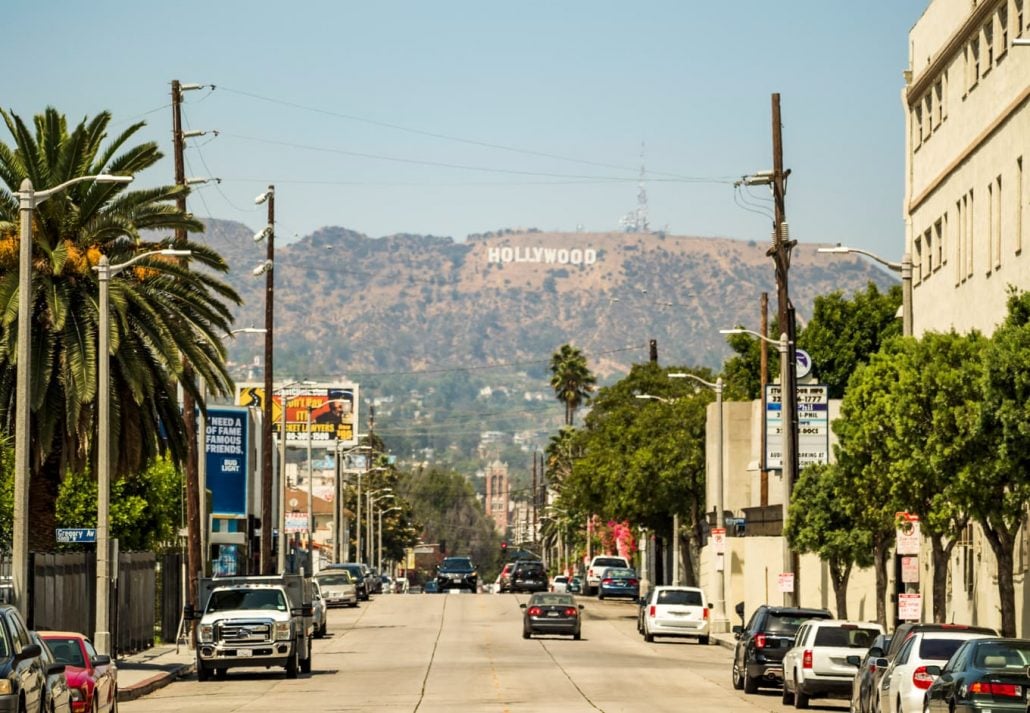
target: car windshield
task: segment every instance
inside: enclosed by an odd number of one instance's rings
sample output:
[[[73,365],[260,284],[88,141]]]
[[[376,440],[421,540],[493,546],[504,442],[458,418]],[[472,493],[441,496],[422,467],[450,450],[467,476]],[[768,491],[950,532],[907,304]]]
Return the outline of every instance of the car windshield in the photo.
[[[965,641],[964,639],[950,638],[923,638],[919,647],[919,657],[924,660],[932,660],[947,661]]]
[[[516,567],[516,572],[523,574],[543,574],[543,568],[542,564],[536,563],[528,563],[526,564],[521,564]]]
[[[625,567],[626,561],[620,558],[598,558],[594,561],[593,565],[594,569],[608,567]]]
[[[47,637],[46,641],[54,657],[59,663],[84,668],[85,662],[81,647],[78,640],[73,638],[51,638]]]
[[[817,629],[813,646],[840,647],[868,649],[872,641],[880,632],[875,629],[866,629],[850,626],[846,627],[840,626],[822,626]]]
[[[992,642],[981,644],[977,647],[973,666],[980,669],[995,670],[1005,669],[1010,670],[1024,670],[1030,661],[1030,641],[1022,642],[1008,641],[1004,642]]]
[[[272,589],[238,589],[236,590],[225,590],[213,592],[209,601],[207,611],[212,612],[229,610],[252,609],[286,611],[287,607],[283,594],[280,590]]]
[[[440,570],[454,572],[471,572],[474,568],[470,560],[466,558],[446,558],[440,566]]]
[[[700,592],[692,590],[663,590],[658,592],[657,600],[656,604],[673,605],[703,606],[703,600]]]
[[[333,572],[338,571],[347,572],[353,579],[358,580],[363,579],[363,575],[360,567],[356,565],[353,566],[337,567],[330,568]]]
[[[794,635],[802,623],[810,618],[808,615],[784,613],[770,613],[765,627],[765,631],[771,634],[782,635]]]
[[[331,574],[324,574],[320,575],[316,578],[318,583],[322,586],[335,586],[352,584],[353,580],[350,574],[346,571],[342,571]]]
[[[611,578],[627,578],[636,577],[635,573],[632,569],[618,568],[610,568],[605,572],[605,576]]]
[[[571,595],[561,594],[549,594],[537,594],[532,596],[529,603],[530,605],[545,606],[549,605],[566,606],[575,606],[575,600]]]

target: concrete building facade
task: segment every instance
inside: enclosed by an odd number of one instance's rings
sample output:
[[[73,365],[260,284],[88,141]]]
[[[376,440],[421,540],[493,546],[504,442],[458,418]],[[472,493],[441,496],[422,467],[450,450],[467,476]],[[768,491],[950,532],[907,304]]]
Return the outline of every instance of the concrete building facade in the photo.
[[[493,519],[498,532],[504,535],[510,526],[509,503],[510,492],[508,466],[496,459],[487,467],[485,475],[485,507],[487,515]]]

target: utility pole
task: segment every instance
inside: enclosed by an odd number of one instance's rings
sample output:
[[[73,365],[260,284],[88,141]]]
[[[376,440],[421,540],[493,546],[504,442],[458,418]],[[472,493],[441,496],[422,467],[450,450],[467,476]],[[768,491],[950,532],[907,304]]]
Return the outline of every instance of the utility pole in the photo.
[[[261,500],[260,566],[262,575],[272,575],[275,569],[272,554],[272,541],[273,475],[272,460],[274,456],[273,445],[273,371],[274,287],[275,283],[274,254],[275,194],[273,185],[269,185],[266,193],[259,197],[257,201],[267,200],[267,225],[263,232],[267,241],[265,269],[266,281],[264,362],[264,413],[262,427]],[[285,430],[280,435],[280,439],[285,439]],[[284,508],[286,503],[280,503],[280,508]],[[280,473],[280,478],[285,477],[285,473]],[[285,409],[285,399],[282,405]]]
[[[761,431],[760,505],[764,507],[768,505],[769,472],[765,464],[766,444],[767,436],[764,427]],[[760,393],[764,394],[768,379],[768,344],[763,340],[759,340],[760,354]],[[760,302],[761,319],[760,330],[761,334],[768,336],[768,306],[769,301],[767,292],[762,292]]]
[[[202,554],[200,550],[200,503],[196,419],[196,405],[193,393],[195,386],[195,375],[192,365],[184,358],[181,381],[183,392],[183,420],[186,433],[186,458],[185,469],[186,489],[188,602],[198,605],[198,578],[202,565]],[[197,88],[196,84],[182,86],[178,80],[172,80],[172,91],[174,176],[176,185],[185,188],[186,182],[184,167],[184,138],[181,123],[182,91]],[[175,249],[187,249],[188,239],[186,228],[175,228]],[[181,191],[176,198],[177,209],[185,215],[186,209],[186,191]]]
[[[532,454],[532,475],[531,496],[532,518],[532,540],[534,548],[536,543],[537,535],[537,462],[535,450]]]
[[[783,452],[783,524],[785,529],[792,490],[797,471],[797,395],[795,358],[796,338],[793,307],[789,295],[789,273],[791,250],[797,242],[790,239],[785,210],[786,182],[790,172],[783,169],[782,125],[780,111],[780,95],[775,92],[772,96],[772,132],[773,166],[771,181],[775,209],[772,244],[767,253],[774,260],[778,303],[778,318],[781,331],[787,334],[787,365],[782,371],[785,377],[781,386],[781,403],[783,411],[783,424],[788,430],[786,442],[790,451]],[[792,552],[784,534],[783,573],[794,575],[793,592],[784,592],[784,606],[796,605],[799,583]]]

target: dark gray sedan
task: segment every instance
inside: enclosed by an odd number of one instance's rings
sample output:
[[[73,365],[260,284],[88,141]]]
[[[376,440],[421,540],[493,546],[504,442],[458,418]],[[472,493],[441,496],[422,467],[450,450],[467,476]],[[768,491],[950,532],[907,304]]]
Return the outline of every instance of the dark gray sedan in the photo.
[[[524,610],[523,627],[523,638],[527,639],[536,634],[570,635],[576,640],[581,639],[581,613],[584,605],[577,605],[573,596],[568,594],[546,593],[536,593],[531,596],[528,602],[519,606]]]

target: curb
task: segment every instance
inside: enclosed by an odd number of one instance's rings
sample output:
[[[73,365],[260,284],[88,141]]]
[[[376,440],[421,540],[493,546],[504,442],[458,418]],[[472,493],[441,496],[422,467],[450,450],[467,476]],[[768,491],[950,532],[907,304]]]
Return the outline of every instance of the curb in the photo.
[[[179,678],[192,674],[195,668],[195,663],[185,663],[173,669],[159,673],[127,688],[119,688],[117,692],[117,702],[133,701],[168,685]]]
[[[712,638],[718,645],[731,651],[735,650],[736,640],[728,640],[718,637],[713,636]]]

